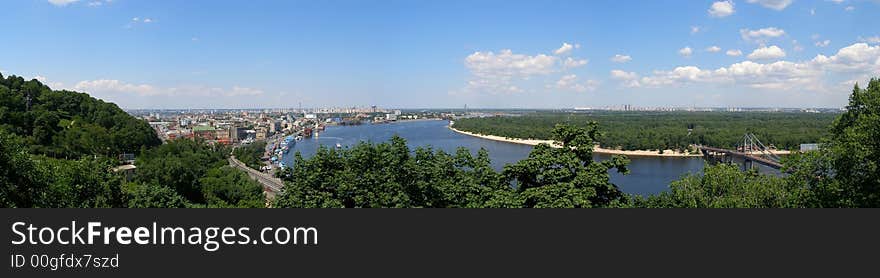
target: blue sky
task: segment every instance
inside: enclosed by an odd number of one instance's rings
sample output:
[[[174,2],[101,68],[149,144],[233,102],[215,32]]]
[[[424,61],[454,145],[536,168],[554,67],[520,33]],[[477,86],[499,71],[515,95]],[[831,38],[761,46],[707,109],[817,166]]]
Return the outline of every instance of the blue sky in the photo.
[[[844,107],[853,84],[880,75],[880,23],[876,23],[880,0],[586,1],[242,1],[12,0],[4,2],[4,42],[0,44],[0,72],[38,79],[55,88],[83,91],[126,108],[235,108],[317,106],[449,107],[534,108],[596,107],[625,104],[647,106]]]

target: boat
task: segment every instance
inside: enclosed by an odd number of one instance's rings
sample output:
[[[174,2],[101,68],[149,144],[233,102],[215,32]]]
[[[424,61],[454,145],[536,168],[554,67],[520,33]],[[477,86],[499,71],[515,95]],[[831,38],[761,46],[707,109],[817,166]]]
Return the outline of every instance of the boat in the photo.
[[[336,143],[336,148],[342,148],[342,145],[340,143]]]
[[[283,153],[288,153],[291,148],[296,144],[295,138],[292,136],[287,136],[282,143],[283,147]]]

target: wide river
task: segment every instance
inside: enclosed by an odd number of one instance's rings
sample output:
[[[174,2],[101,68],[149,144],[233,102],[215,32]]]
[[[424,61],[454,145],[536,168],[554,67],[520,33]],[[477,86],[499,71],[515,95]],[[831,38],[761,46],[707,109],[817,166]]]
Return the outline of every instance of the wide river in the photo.
[[[311,157],[320,145],[335,147],[337,143],[347,147],[362,141],[373,142],[385,142],[395,134],[406,139],[411,149],[420,146],[430,146],[453,154],[458,147],[466,147],[474,153],[482,147],[488,149],[494,169],[501,170],[504,165],[526,158],[533,146],[501,142],[478,138],[457,133],[447,128],[448,121],[430,120],[428,121],[414,121],[385,124],[365,124],[357,126],[329,126],[319,136],[298,141],[293,150],[283,158],[285,165],[292,165],[293,151],[300,151],[304,157]],[[702,158],[652,157],[629,157],[630,161],[630,175],[621,175],[612,170],[611,181],[628,193],[644,195],[654,194],[667,190],[670,182],[678,179],[683,175],[689,173],[699,173],[705,164]],[[609,155],[595,154],[593,158],[599,160],[608,159]]]

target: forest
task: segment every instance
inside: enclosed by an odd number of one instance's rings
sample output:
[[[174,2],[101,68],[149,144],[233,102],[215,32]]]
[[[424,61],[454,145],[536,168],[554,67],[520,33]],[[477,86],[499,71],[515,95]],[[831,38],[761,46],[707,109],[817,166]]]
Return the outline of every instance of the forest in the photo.
[[[321,148],[309,159],[295,153],[294,166],[279,173],[285,184],[282,192],[267,204],[273,207],[319,208],[394,207],[491,208],[591,208],[600,207],[633,208],[704,207],[880,207],[880,80],[872,79],[865,89],[854,86],[846,111],[834,117],[823,130],[816,129],[815,141],[821,144],[821,150],[790,155],[783,160],[785,176],[763,175],[727,164],[707,165],[702,172],[685,176],[669,185],[669,191],[646,197],[626,194],[610,181],[610,170],[626,174],[629,161],[624,155],[595,161],[592,154],[594,142],[600,141],[605,131],[600,121],[554,124],[547,136],[564,147],[556,149],[546,144],[536,146],[527,157],[498,171],[491,168],[488,151],[481,149],[474,155],[464,147],[451,154],[425,147],[410,149],[403,138],[397,137],[382,143],[362,143],[349,148]],[[232,149],[198,140],[181,139],[159,144],[143,121],[129,116],[117,107],[75,92],[52,91],[35,80],[21,81],[20,77],[10,76],[1,83],[0,138],[0,205],[6,207],[266,207],[267,203],[261,187],[242,172],[230,168],[227,161]],[[69,130],[81,125],[104,131],[106,138],[127,138],[134,141],[98,141],[88,148],[58,148],[89,141],[88,136],[67,136]],[[114,153],[136,152],[137,173],[131,179],[112,170],[119,162]],[[37,121],[38,115],[59,115],[57,130],[49,126],[55,121]],[[788,120],[791,125],[805,120],[806,115],[797,115]]]
[[[620,112],[599,111],[584,113],[537,112],[516,116],[504,116],[460,119],[455,122],[456,129],[475,133],[525,139],[550,139],[552,129],[557,123],[582,127],[593,121],[598,122],[602,135],[597,141],[602,148],[629,150],[657,150],[662,149],[685,150],[693,143],[725,148],[733,148],[746,133],[754,133],[765,145],[773,144],[777,149],[798,150],[801,143],[818,143],[820,139],[828,134],[828,128],[838,115],[829,113],[761,112]]]
[[[231,150],[191,140],[176,140],[163,145],[147,122],[131,116],[115,105],[91,97],[87,94],[69,91],[55,91],[35,80],[26,81],[18,76],[0,76],[0,206],[5,207],[264,207],[265,203],[261,186],[241,172],[227,166],[226,158]],[[112,171],[120,164],[119,155],[125,153],[136,154],[137,172],[133,179],[127,180],[123,174]]]

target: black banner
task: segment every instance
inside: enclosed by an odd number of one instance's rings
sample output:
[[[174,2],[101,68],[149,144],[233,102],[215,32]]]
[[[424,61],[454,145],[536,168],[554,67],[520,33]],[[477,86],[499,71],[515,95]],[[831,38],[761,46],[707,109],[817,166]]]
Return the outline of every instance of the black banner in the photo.
[[[655,274],[693,274],[709,277],[720,275],[756,276],[806,274],[840,277],[874,269],[878,247],[878,210],[733,210],[542,209],[2,209],[4,224],[2,235],[7,257],[3,277],[121,277],[125,275],[159,275],[204,277],[208,275],[255,277],[259,275],[284,275],[275,277],[356,276],[378,277],[391,276],[534,276],[538,277]],[[181,233],[194,241],[182,241]]]

